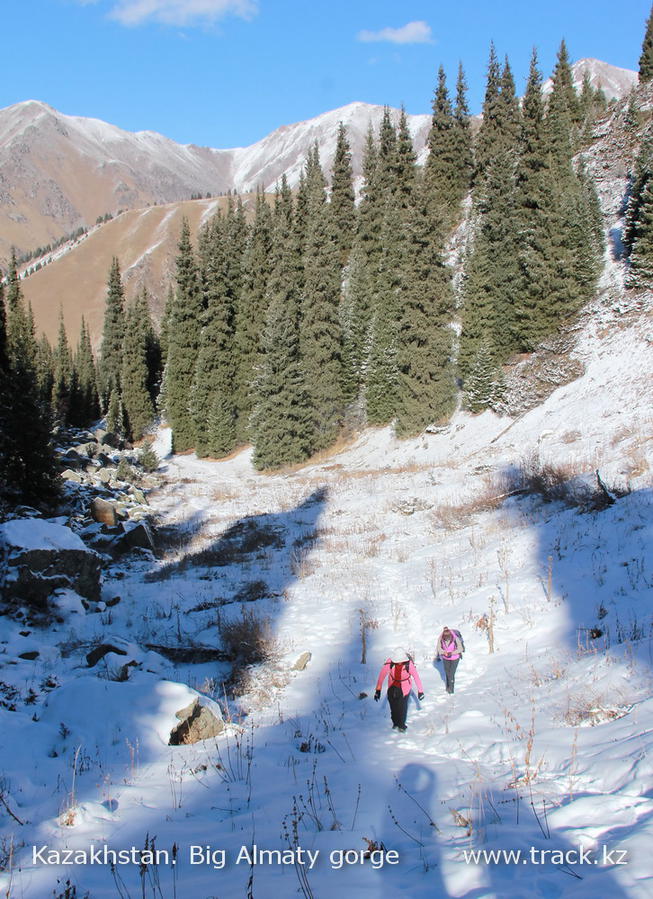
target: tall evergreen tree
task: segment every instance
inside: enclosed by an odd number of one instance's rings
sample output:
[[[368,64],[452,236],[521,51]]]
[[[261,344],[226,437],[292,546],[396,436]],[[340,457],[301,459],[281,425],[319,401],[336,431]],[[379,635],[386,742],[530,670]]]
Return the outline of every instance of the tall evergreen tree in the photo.
[[[82,315],[78,344],[74,360],[75,383],[76,387],[75,401],[71,410],[72,423],[81,427],[90,425],[99,415],[99,398],[97,386],[97,372],[91,342],[89,329]]]
[[[311,450],[307,426],[308,414],[300,363],[299,312],[300,284],[299,273],[301,261],[300,242],[295,224],[292,198],[284,180],[276,198],[272,245],[272,265],[269,277],[266,318],[262,333],[254,389],[255,403],[251,426],[255,447],[253,461],[258,469],[275,468],[299,462],[307,457]]]
[[[168,329],[168,349],[165,376],[165,398],[168,421],[172,428],[174,452],[181,452],[194,447],[196,430],[189,403],[199,347],[203,301],[196,259],[191,241],[191,234],[188,219],[183,219],[176,263],[176,292]]]
[[[255,216],[244,253],[242,287],[237,298],[234,341],[236,365],[234,384],[236,407],[236,439],[239,444],[251,438],[249,425],[255,398],[253,390],[261,333],[266,319],[267,295],[272,245],[271,240],[272,225],[270,208],[264,195],[259,192],[256,197]],[[290,191],[284,178],[282,191],[289,195]]]
[[[641,83],[645,83],[653,79],[653,6],[646,24],[645,35],[643,41],[642,49],[639,61],[639,77]]]
[[[651,288],[653,284],[653,183],[649,180],[643,192],[640,205],[638,221],[639,224],[637,234],[633,242],[630,259],[629,286],[641,288]]]
[[[68,342],[62,308],[60,307],[58,340],[53,357],[53,379],[51,409],[55,421],[64,425],[69,422],[73,389],[73,368],[72,357]]]
[[[433,113],[427,143],[429,152],[425,165],[425,174],[427,188],[434,202],[447,214],[447,218],[455,212],[455,208],[462,198],[461,193],[461,181],[458,133],[458,123],[453,113],[447,88],[444,69],[441,65],[438,72],[438,81],[433,103]]]
[[[437,233],[438,221],[433,222],[431,201],[421,181],[413,196],[413,201],[406,223],[403,259],[404,275],[398,320],[397,349],[397,386],[396,429],[398,436],[407,436],[419,433],[429,424],[449,416],[455,405],[455,382],[452,363],[452,344],[453,294],[449,277],[440,253],[441,237]]]
[[[459,163],[458,167],[459,183],[459,197],[464,197],[470,189],[474,167],[470,118],[469,108],[467,102],[467,85],[463,67],[461,62],[459,66],[456,87],[456,98],[454,111],[455,127],[453,136]]]
[[[336,150],[334,158],[331,185],[331,213],[338,238],[341,265],[346,263],[353,244],[355,220],[355,198],[354,194],[351,149],[348,142],[346,129],[342,122],[338,126]]]
[[[229,277],[229,264],[230,248],[228,242],[229,223],[217,216],[206,231],[208,246],[204,262],[205,311],[192,394],[192,410],[197,430],[196,451],[199,456],[224,456],[234,448],[236,441],[236,410],[233,386],[235,377],[234,338],[235,300],[232,283]]]
[[[37,344],[35,365],[34,367],[37,392],[39,404],[42,408],[49,409],[52,401],[54,381],[54,367],[55,367],[53,350],[45,334],[44,333]]]
[[[571,160],[579,140],[579,125],[581,117],[580,103],[573,84],[573,77],[565,41],[563,40],[558,51],[556,64],[552,78],[552,89],[549,98],[546,116],[549,149],[553,166],[557,168],[559,174],[566,176]]]
[[[338,239],[326,195],[325,179],[321,169],[317,143],[308,154],[305,168],[307,193],[306,228],[303,244],[303,280],[300,304],[300,359],[307,401],[308,432],[311,451],[317,451],[326,448],[334,441],[341,423],[344,409],[342,377],[341,336],[339,314],[340,280],[340,264]]]
[[[476,204],[479,216],[472,249],[466,265],[464,293],[463,325],[460,342],[459,363],[462,374],[467,375],[481,343],[486,335],[491,335],[495,351],[499,357],[505,358],[514,347],[513,328],[516,301],[519,289],[518,279],[519,224],[517,215],[514,160],[507,150],[499,150],[487,169],[482,187],[477,187]]]
[[[644,138],[635,163],[635,168],[630,189],[623,233],[623,241],[627,256],[631,253],[634,244],[640,235],[642,226],[641,217],[641,211],[645,190],[653,176],[653,135],[649,134]]]
[[[111,264],[108,279],[104,324],[99,367],[100,389],[105,410],[111,394],[115,389],[120,393],[121,384],[120,379],[122,364],[122,351],[125,331],[124,293],[118,257],[114,257]]]
[[[147,304],[147,294],[142,290],[127,309],[125,319],[125,332],[122,355],[121,381],[122,385],[122,400],[127,436],[132,440],[139,440],[154,420],[154,408],[150,391],[150,373],[148,365],[148,341],[151,331],[151,326]]]
[[[488,165],[493,158],[498,147],[502,142],[501,126],[503,121],[501,102],[501,70],[494,45],[492,41],[490,48],[485,94],[482,111],[482,123],[477,135],[475,148],[476,166],[476,180],[482,177]]]
[[[37,348],[31,311],[25,308],[16,267],[15,253],[12,253],[8,276],[6,330],[0,355],[0,378],[2,382],[0,392],[0,497],[7,503],[26,503],[42,509],[50,507],[59,497],[60,488],[55,456],[51,440],[49,406],[40,400],[36,377],[35,361]],[[4,303],[0,301],[3,310],[0,319],[4,320]]]

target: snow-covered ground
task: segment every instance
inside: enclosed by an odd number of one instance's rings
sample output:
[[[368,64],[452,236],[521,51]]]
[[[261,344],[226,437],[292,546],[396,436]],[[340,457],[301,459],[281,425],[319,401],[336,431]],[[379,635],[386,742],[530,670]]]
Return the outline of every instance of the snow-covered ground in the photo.
[[[121,600],[96,614],[82,613],[79,603],[61,602],[60,622],[43,631],[3,618],[0,671],[2,710],[0,808],[3,895],[39,899],[52,896],[147,897],[423,896],[464,897],[650,897],[653,893],[650,847],[653,834],[653,652],[653,407],[653,319],[640,302],[631,308],[595,310],[577,344],[586,373],[518,420],[459,414],[446,429],[402,443],[387,429],[366,431],[355,444],[324,461],[287,474],[257,475],[246,451],[220,463],[166,455],[166,430],[157,437],[166,483],[149,497],[168,547],[165,560],[138,555],[108,567],[103,586],[103,601]],[[173,664],[152,647],[197,645],[221,648],[220,626],[242,617],[243,611],[268,620],[276,657],[252,672],[246,693],[233,703],[225,735],[189,746],[167,746],[176,713],[199,692],[223,704],[226,663]],[[608,487],[630,492],[600,512],[522,494],[495,499],[515,487],[523,464],[553,466],[594,490],[596,468]],[[406,734],[391,730],[387,703],[372,701],[378,670],[397,645],[411,652],[424,684],[425,700],[411,696]],[[443,625],[460,628],[467,643],[453,697],[446,694],[433,647]],[[112,643],[137,662],[126,682],[114,680],[125,657],[112,653],[91,669],[85,654],[98,643]],[[292,668],[304,650],[313,654],[305,671]],[[494,653],[487,632],[481,622],[493,621]],[[366,634],[367,662],[362,664],[362,624]],[[32,648],[40,653],[35,661],[19,657]],[[471,854],[514,850],[510,857]],[[158,865],[141,853],[158,850]]]

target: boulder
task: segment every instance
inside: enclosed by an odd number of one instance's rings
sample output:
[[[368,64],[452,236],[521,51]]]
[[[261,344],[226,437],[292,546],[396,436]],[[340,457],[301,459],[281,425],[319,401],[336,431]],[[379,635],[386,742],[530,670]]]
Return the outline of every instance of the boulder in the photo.
[[[65,469],[61,474],[61,479],[72,481],[76,483],[82,483],[84,480],[83,476],[77,472],[70,469]]]
[[[187,745],[217,736],[225,730],[224,722],[215,703],[212,703],[210,708],[206,705],[202,704],[199,696],[186,707],[176,712],[176,717],[180,720],[180,724],[173,729],[170,735],[169,745]]]
[[[79,537],[68,527],[38,519],[13,520],[0,525],[0,545],[4,550],[5,582],[5,596],[11,601],[23,603],[43,611],[47,610],[47,600],[51,593],[59,588],[72,590],[87,599],[97,601],[100,597],[100,556],[94,551],[87,548]]]
[[[121,552],[127,552],[133,549],[146,549],[154,552],[155,548],[153,535],[150,527],[146,520],[138,522],[123,523],[124,533],[116,541],[115,546]]]
[[[90,513],[94,521],[101,523],[110,527],[116,527],[119,522],[119,514],[114,504],[99,497],[95,497],[91,502]]]

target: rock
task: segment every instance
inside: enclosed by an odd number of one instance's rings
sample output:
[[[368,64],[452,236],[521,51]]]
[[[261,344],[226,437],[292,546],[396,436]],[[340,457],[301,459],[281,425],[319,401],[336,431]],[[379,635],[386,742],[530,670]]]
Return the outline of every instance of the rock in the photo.
[[[61,479],[72,481],[78,483],[83,483],[84,479],[82,475],[77,472],[70,469],[65,469],[61,474]]]
[[[131,522],[123,524],[124,532],[122,536],[117,539],[115,543],[116,549],[121,552],[126,552],[136,548],[146,549],[155,552],[154,539],[150,528],[146,520],[136,523]]]
[[[97,473],[97,477],[102,484],[108,484],[115,478],[116,472],[116,468],[101,468]]]
[[[102,443],[106,434],[109,433],[105,429],[97,428],[93,433],[93,437],[100,443]]]
[[[101,523],[110,527],[116,527],[119,522],[119,516],[115,505],[108,501],[95,496],[91,503],[90,513],[94,521]]]
[[[116,606],[121,600],[121,596],[115,596],[110,599],[106,600],[106,606],[109,608]]]
[[[304,651],[295,662],[291,667],[291,670],[302,671],[306,668],[308,664],[312,657],[312,653],[309,651]]]
[[[187,745],[217,736],[224,731],[225,725],[217,706],[213,703],[211,708],[201,703],[198,697],[188,706],[175,713],[181,723],[170,733],[169,745]]]
[[[142,505],[147,505],[147,500],[143,491],[138,488],[132,487],[131,494],[135,502],[136,502]]]
[[[27,651],[19,654],[19,658],[26,660],[34,660],[39,657],[40,653],[36,650],[31,651]]]
[[[86,656],[88,667],[94,667],[107,653],[113,653],[122,656],[127,656],[127,652],[110,644],[101,644],[92,650]]]
[[[76,470],[81,469],[85,463],[89,461],[87,458],[82,456],[73,450],[69,450],[60,457],[59,461],[69,469]]]
[[[112,458],[104,452],[99,452],[95,458],[97,463],[104,467],[112,466],[113,462]]]
[[[100,598],[100,556],[94,551],[86,547],[80,538],[64,525],[31,519],[10,521],[0,525],[0,543],[4,542],[6,549],[5,597],[12,601],[25,603],[31,607],[46,611],[48,597],[57,588],[69,589],[86,598],[95,601]]]

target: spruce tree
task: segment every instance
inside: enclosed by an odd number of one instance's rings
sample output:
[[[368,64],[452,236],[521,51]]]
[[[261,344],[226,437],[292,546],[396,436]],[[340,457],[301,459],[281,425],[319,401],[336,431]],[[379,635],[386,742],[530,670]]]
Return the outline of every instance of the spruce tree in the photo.
[[[37,345],[35,367],[34,367],[38,399],[40,405],[44,408],[49,408],[52,401],[54,381],[54,367],[55,367],[53,350],[45,334],[43,334]]]
[[[119,437],[123,437],[125,432],[124,409],[121,396],[118,389],[114,388],[111,393],[106,416],[106,424],[109,432]]]
[[[151,329],[147,304],[147,296],[142,290],[127,310],[125,318],[125,332],[122,355],[121,381],[122,385],[122,399],[126,433],[130,440],[139,440],[154,420],[154,409],[149,386],[150,374],[148,366],[148,339]]]
[[[516,175],[514,159],[507,149],[500,149],[487,167],[482,187],[477,187],[476,205],[479,216],[471,252],[466,265],[459,363],[462,374],[467,375],[485,334],[490,334],[499,358],[506,358],[514,348],[514,330],[515,306],[519,293],[518,271],[519,229],[516,196]]]
[[[97,386],[97,372],[90,337],[90,332],[82,315],[79,339],[74,360],[75,383],[76,387],[75,401],[71,410],[72,423],[81,427],[88,426],[99,417],[99,398]]]
[[[404,272],[400,307],[398,311],[396,430],[398,436],[409,436],[421,432],[427,425],[449,416],[454,409],[456,388],[452,363],[452,343],[453,295],[449,276],[440,253],[442,238],[437,232],[439,221],[434,221],[430,198],[423,183],[419,183],[414,193],[413,201],[406,220],[403,259]]]
[[[458,159],[458,194],[460,198],[464,197],[470,189],[474,167],[470,119],[470,115],[466,97],[467,87],[465,75],[462,64],[460,62],[458,72],[456,88],[456,98],[454,112],[455,126],[453,137]]]
[[[196,426],[196,451],[199,456],[224,456],[234,448],[236,440],[236,410],[233,386],[235,374],[234,341],[235,299],[228,272],[229,248],[227,239],[228,223],[217,216],[206,231],[207,249],[205,253],[203,279],[205,296],[202,331],[192,392],[191,407]]]
[[[490,48],[485,94],[482,111],[482,123],[477,135],[475,147],[476,169],[476,180],[482,177],[497,148],[502,142],[501,127],[502,123],[501,92],[501,71],[493,41]]]
[[[334,441],[342,421],[344,406],[342,378],[341,336],[339,314],[340,282],[340,263],[338,239],[326,195],[326,185],[320,165],[318,148],[316,143],[307,158],[305,169],[307,202],[306,207],[306,227],[303,245],[303,279],[300,303],[300,355],[302,375],[306,394],[308,436],[311,452],[326,448]]]
[[[266,198],[260,191],[256,197],[255,216],[244,251],[243,264],[243,283],[236,302],[234,343],[236,367],[234,384],[236,411],[236,441],[241,444],[251,438],[249,426],[255,399],[253,388],[261,334],[266,319],[268,279],[270,275],[271,245],[271,212]],[[289,196],[290,192],[284,177],[281,191]]]
[[[623,233],[623,242],[627,256],[631,253],[634,244],[640,235],[641,229],[641,210],[644,193],[653,175],[653,135],[649,134],[643,141],[635,163],[635,168],[630,189]]]
[[[641,201],[638,220],[639,224],[637,235],[633,243],[630,259],[630,270],[628,280],[628,285],[633,287],[650,289],[653,285],[653,184],[649,181],[644,190]]]
[[[295,226],[292,198],[284,180],[276,198],[273,230],[271,268],[268,285],[266,318],[262,332],[254,388],[255,405],[252,414],[251,429],[255,444],[253,462],[258,469],[275,468],[303,461],[310,453],[307,406],[300,364],[299,312],[300,266],[300,242]]]
[[[365,374],[365,404],[367,419],[372,425],[383,425],[389,423],[396,415],[399,374],[397,357],[398,349],[398,333],[401,297],[405,282],[405,229],[397,197],[388,195],[384,213],[380,243],[379,274],[369,326],[366,337],[364,368]]]
[[[345,127],[341,121],[338,127],[336,149],[334,158],[331,185],[331,213],[338,241],[341,264],[345,264],[349,256],[353,243],[355,219],[355,200],[353,184],[352,157]]]
[[[31,310],[25,308],[17,272],[15,255],[12,250],[7,289],[8,310],[5,320],[4,299],[0,295],[0,320],[7,325],[0,329],[1,348],[0,353],[0,377],[2,384],[0,391],[0,494],[6,503],[25,503],[44,509],[51,507],[60,495],[60,484],[50,430],[50,406],[40,399],[36,376],[35,360],[37,351]]]
[[[641,83],[645,83],[653,79],[653,8],[652,8],[647,21],[639,63],[639,77]]]
[[[196,366],[200,338],[203,301],[197,265],[191,241],[189,220],[183,219],[176,263],[176,293],[168,328],[168,349],[165,374],[165,398],[167,417],[173,433],[173,447],[175,452],[182,452],[193,447],[195,443],[196,430],[190,407],[191,390]]]
[[[67,338],[62,308],[60,307],[58,341],[53,356],[53,379],[51,407],[54,421],[63,425],[69,423],[73,388],[73,368],[72,357]]]
[[[449,216],[455,212],[455,208],[461,199],[460,148],[457,138],[458,125],[453,113],[448,93],[444,69],[441,65],[438,72],[438,81],[433,103],[433,113],[427,143],[429,152],[425,165],[425,174],[427,188],[434,202]]]
[[[558,51],[557,60],[552,79],[552,88],[548,103],[546,118],[548,134],[548,144],[553,166],[558,169],[558,174],[566,176],[572,157],[579,142],[579,125],[581,118],[581,108],[573,83],[573,78],[565,41],[563,40]]]
[[[99,370],[100,387],[104,409],[106,409],[111,393],[115,390],[120,391],[121,386],[120,377],[122,365],[122,350],[125,332],[124,293],[118,257],[114,257],[110,266],[105,311],[103,334],[100,357]]]

